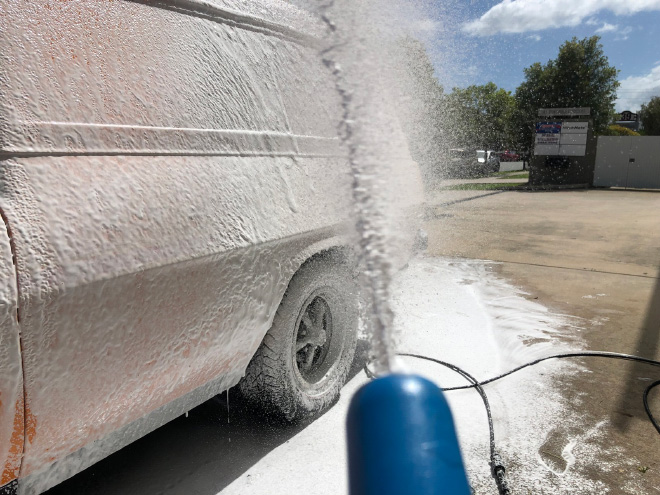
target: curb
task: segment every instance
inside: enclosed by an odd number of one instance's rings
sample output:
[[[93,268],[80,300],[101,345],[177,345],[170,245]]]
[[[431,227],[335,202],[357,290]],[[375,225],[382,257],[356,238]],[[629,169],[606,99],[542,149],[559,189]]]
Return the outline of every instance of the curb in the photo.
[[[506,189],[526,192],[553,191],[570,190],[587,189],[591,189],[591,186],[588,184],[568,184],[566,185],[524,185],[519,187],[513,188],[502,188],[506,190]]]

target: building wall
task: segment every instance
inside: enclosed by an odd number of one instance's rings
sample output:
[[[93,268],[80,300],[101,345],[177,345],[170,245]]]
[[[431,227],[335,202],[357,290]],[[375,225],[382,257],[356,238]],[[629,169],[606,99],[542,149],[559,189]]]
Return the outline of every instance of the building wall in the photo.
[[[660,137],[652,136],[599,136],[598,141],[593,185],[597,187],[650,188],[660,190]]]

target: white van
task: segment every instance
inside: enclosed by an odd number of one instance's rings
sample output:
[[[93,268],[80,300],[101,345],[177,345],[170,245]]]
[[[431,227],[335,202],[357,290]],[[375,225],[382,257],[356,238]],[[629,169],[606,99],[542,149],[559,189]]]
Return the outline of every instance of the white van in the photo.
[[[322,29],[311,16],[283,1],[187,0],[74,1],[18,0],[0,2],[0,211],[4,226],[0,239],[0,493],[40,493],[241,381],[242,392],[258,405],[293,420],[327,407],[338,395],[355,351],[357,317],[350,212],[351,185],[345,150],[337,134],[341,112],[331,79],[317,56]],[[410,161],[395,178],[402,208],[413,210],[422,189],[419,173]]]

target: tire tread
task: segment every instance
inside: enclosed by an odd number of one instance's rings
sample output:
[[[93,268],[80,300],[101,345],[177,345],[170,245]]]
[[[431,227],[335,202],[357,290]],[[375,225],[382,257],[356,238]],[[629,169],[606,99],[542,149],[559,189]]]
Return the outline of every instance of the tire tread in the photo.
[[[300,293],[304,294],[307,287],[312,286],[327,277],[334,281],[339,280],[353,287],[340,287],[340,292],[348,294],[349,307],[345,309],[349,325],[357,327],[357,308],[350,296],[352,288],[356,292],[352,275],[346,264],[338,263],[335,259],[313,258],[301,267],[292,279],[274,316],[272,327],[267,333],[247,368],[245,375],[239,384],[240,390],[245,398],[268,414],[274,414],[290,421],[298,420],[321,411],[335,402],[345,381],[353,359],[357,340],[357,330],[353,328],[353,335],[347,335],[341,360],[333,371],[333,378],[321,395],[311,397],[298,390],[291,376],[289,368],[292,364],[287,362],[287,354],[291,353],[290,342],[292,338],[290,324],[292,311],[300,311],[296,306]]]

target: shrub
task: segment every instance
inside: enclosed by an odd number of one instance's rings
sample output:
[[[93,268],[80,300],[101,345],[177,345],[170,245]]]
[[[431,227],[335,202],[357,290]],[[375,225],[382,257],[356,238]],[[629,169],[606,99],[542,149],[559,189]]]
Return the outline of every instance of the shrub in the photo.
[[[637,132],[623,126],[615,124],[608,126],[607,130],[601,135],[612,136],[639,136],[641,135]]]

